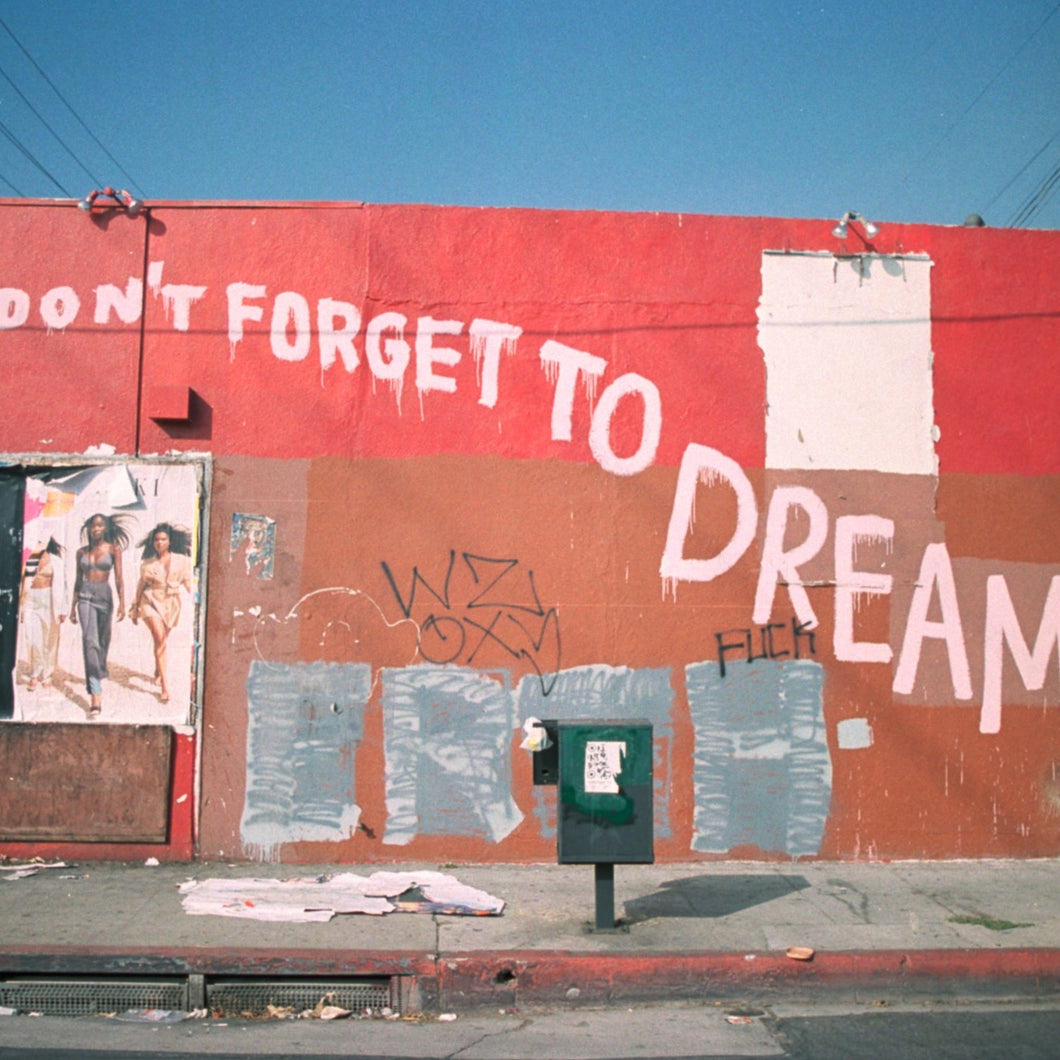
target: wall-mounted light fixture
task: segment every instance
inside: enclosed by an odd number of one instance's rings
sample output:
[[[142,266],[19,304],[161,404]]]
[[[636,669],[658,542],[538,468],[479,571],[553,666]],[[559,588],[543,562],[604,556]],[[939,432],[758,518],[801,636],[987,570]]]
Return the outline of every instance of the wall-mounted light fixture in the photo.
[[[142,201],[136,198],[128,191],[124,189],[116,190],[110,186],[102,189],[96,189],[91,192],[82,200],[78,200],[78,208],[90,213],[100,197],[111,199],[113,203],[101,205],[110,205],[122,208],[129,216],[135,216],[140,213],[144,205]]]
[[[879,226],[868,220],[857,211],[846,211],[832,230],[832,235],[839,240],[847,237],[849,225],[854,222],[859,223],[868,239],[874,238],[879,232]]]

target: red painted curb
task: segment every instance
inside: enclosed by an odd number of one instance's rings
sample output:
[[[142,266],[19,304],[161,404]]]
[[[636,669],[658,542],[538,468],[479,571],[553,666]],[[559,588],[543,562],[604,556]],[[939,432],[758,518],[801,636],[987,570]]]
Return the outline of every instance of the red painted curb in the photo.
[[[607,1003],[622,1001],[682,1000],[732,996],[754,997],[847,987],[926,989],[934,983],[996,982],[1008,988],[1053,995],[1060,992],[1060,948],[895,950],[816,952],[810,960],[795,960],[779,952],[619,953],[576,953],[568,951],[480,951],[443,955],[411,951],[374,951],[319,949],[192,948],[128,948],[114,952],[97,947],[16,947],[0,950],[0,976],[17,974],[116,975],[185,975],[269,977],[326,976],[400,978],[411,1008],[469,1009],[486,1006],[505,1007],[573,1001]]]
[[[817,952],[811,960],[794,960],[781,953],[729,953],[575,954],[566,952],[472,953],[442,957],[438,963],[438,995],[443,1005],[453,1008],[512,1003],[543,1003],[564,1000],[597,1001],[683,999],[855,986],[925,985],[935,981],[995,981],[1030,986],[1037,992],[1060,992],[1060,949],[1018,949],[962,950]]]

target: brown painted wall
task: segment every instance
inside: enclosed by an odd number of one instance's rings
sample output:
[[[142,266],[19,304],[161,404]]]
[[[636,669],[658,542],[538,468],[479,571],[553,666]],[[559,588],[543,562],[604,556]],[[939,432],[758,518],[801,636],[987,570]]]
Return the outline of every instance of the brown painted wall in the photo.
[[[500,843],[461,834],[420,834],[397,848],[387,842],[387,771],[382,700],[387,673],[433,660],[520,680],[550,682],[558,671],[597,666],[664,670],[673,700],[657,766],[670,785],[663,795],[668,832],[655,846],[661,859],[693,856],[696,792],[691,766],[697,722],[688,700],[685,666],[718,660],[718,634],[728,644],[727,671],[734,690],[751,670],[739,631],[750,629],[755,655],[767,644],[751,617],[761,549],[753,546],[732,571],[708,585],[680,585],[675,602],[660,592],[658,566],[674,490],[675,471],[658,468],[624,481],[590,467],[565,463],[439,457],[398,460],[228,461],[218,464],[214,506],[208,701],[233,705],[244,698],[247,661],[365,663],[374,678],[356,758],[354,796],[362,811],[358,830],[347,842],[293,843],[271,853],[287,860],[353,861],[396,858],[542,859],[552,857],[554,840],[536,815],[529,754],[518,749],[517,725],[507,741],[514,799],[525,817]],[[821,722],[831,761],[830,795],[820,857],[1045,856],[1060,842],[1053,709],[1058,691],[1055,668],[1042,692],[1020,690],[1015,674],[1006,675],[1003,730],[996,740],[980,735],[978,702],[957,703],[944,646],[926,641],[912,694],[892,694],[895,665],[843,663],[834,658],[834,548],[831,530],[824,548],[802,571],[820,625],[795,637],[787,588],[777,587],[770,647],[779,662],[799,654],[824,669]],[[877,545],[858,553],[861,567],[892,572],[895,590],[856,613],[858,639],[889,642],[898,656],[925,545],[942,540],[952,522],[975,519],[985,486],[961,476],[938,486],[940,519],[931,516],[937,484],[930,478],[827,472],[749,474],[760,499],[760,543],[768,498],[778,486],[812,488],[833,518],[870,512],[895,520],[894,550]],[[1004,572],[1020,614],[1040,615],[1048,566],[1036,526],[1008,518],[1005,529],[991,529],[980,550],[1020,557],[1008,563],[955,556],[953,566],[974,687],[981,690],[985,578]],[[242,775],[247,765],[245,714],[230,708],[207,714],[203,853],[228,857],[238,846]],[[240,508],[259,510],[277,520],[278,563],[276,581],[262,589],[226,558],[226,524]],[[1048,481],[993,478],[987,490],[1000,515],[1038,504],[1042,517],[1060,516]],[[715,552],[734,520],[731,490],[705,490],[697,516],[696,550]],[[861,718],[871,733],[871,748],[841,748],[837,726]],[[738,857],[776,854],[752,842],[727,852]],[[558,617],[536,650],[545,611]]]

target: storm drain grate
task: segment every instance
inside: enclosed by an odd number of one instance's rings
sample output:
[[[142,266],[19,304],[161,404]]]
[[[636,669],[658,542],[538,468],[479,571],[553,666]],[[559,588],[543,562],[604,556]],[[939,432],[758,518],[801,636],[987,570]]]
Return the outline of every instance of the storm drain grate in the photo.
[[[263,1015],[270,1006],[301,1011],[314,1008],[319,1004],[337,1006],[354,1012],[375,1011],[388,1006],[393,1007],[389,979],[360,979],[343,981],[288,981],[280,980],[258,981],[216,981],[206,983],[207,1007],[213,1012],[221,1012],[232,1015],[248,1014]]]
[[[139,1009],[183,1010],[187,1003],[187,987],[185,981],[100,981],[39,979],[35,980],[8,980],[0,983],[0,1005],[25,1013],[34,1012],[51,1016],[79,1016]]]

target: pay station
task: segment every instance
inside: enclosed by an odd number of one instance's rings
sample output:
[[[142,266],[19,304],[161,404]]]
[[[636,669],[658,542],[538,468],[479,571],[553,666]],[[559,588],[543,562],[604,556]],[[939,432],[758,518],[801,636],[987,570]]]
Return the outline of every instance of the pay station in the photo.
[[[653,736],[651,723],[641,720],[573,720],[537,722],[545,736],[533,757],[533,783],[557,786],[558,863],[595,865],[596,930],[614,930],[616,925],[614,903],[614,864],[619,863],[653,863]]]

